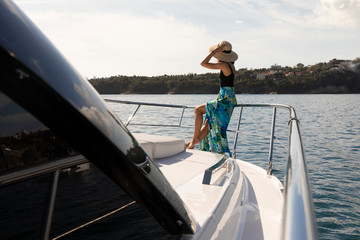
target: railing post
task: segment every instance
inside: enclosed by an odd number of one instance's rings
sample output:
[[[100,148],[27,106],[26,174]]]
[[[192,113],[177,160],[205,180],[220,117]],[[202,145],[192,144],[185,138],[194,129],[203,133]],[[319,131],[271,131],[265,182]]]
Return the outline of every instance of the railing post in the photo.
[[[179,125],[177,126],[181,127],[182,122],[184,114],[186,108],[184,106],[183,108],[182,113],[179,123]]]
[[[59,177],[59,173],[60,171],[58,167],[52,174],[52,178],[51,183],[49,187],[50,188],[49,191],[47,206],[45,214],[46,214],[45,217],[44,222],[45,222],[44,226],[45,228],[44,230],[42,239],[46,240],[49,239],[50,232],[55,202],[56,195]]]
[[[273,153],[274,135],[275,130],[276,114],[276,107],[273,107],[273,111],[272,124],[271,129],[270,144],[269,148],[268,165],[267,174],[270,175],[272,175],[272,157]]]
[[[238,120],[236,132],[234,141],[233,152],[233,156],[232,156],[235,160],[236,156],[236,148],[239,132],[239,131],[241,120],[243,107],[240,107],[240,110]]]
[[[139,104],[133,113],[129,118],[125,125],[127,127],[137,112],[141,105],[142,104]]]

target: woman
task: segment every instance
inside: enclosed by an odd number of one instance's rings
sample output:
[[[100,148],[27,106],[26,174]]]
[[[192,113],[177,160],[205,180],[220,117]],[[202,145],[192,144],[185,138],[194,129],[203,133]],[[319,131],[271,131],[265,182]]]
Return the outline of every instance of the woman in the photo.
[[[200,148],[201,150],[222,153],[228,152],[231,155],[228,145],[226,131],[235,105],[237,104],[234,89],[234,82],[235,70],[234,63],[238,58],[237,54],[233,51],[230,43],[226,41],[222,41],[219,45],[210,47],[209,51],[210,51],[209,55],[201,62],[201,66],[211,69],[220,69],[220,90],[216,100],[200,105],[195,108],[195,113],[194,134],[192,140],[186,144],[186,149],[193,149],[197,144],[201,143]],[[219,61],[216,63],[211,63],[209,62],[212,57],[214,57]],[[206,114],[204,126],[203,124],[203,114]]]

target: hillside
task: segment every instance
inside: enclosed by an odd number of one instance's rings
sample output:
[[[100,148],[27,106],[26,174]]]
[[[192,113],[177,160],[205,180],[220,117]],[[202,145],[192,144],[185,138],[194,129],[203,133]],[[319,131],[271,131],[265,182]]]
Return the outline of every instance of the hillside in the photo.
[[[246,93],[257,94],[280,93],[278,94],[341,93],[360,93],[360,57],[353,60],[341,60],[333,59],[326,63],[320,63],[313,65],[305,66],[300,63],[293,67],[283,67],[275,65],[268,69],[238,69],[235,80],[235,90],[237,94]],[[154,77],[136,76],[115,76],[104,78],[95,78],[89,80],[99,93],[104,94],[124,94],[128,93],[143,94],[166,94],[170,93],[179,94],[208,94],[217,93],[219,89],[219,73],[207,73],[205,74],[167,75]]]

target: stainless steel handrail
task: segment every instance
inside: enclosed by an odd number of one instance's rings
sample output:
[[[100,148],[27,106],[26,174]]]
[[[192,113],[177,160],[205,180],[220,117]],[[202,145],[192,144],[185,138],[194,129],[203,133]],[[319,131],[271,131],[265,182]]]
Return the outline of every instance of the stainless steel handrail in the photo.
[[[299,122],[295,117],[289,120],[290,129],[289,138],[289,153],[288,168],[286,176],[285,195],[285,204],[283,216],[284,220],[283,239],[317,239],[316,223],[315,219],[314,208],[310,185],[307,168],[300,131],[299,126]]]
[[[183,105],[163,104],[152,103],[136,102],[119,100],[107,99],[105,99],[105,101],[110,102],[126,104],[129,104],[138,105],[134,112],[133,113],[129,118],[125,124],[125,126],[128,126],[139,109],[142,105],[147,106],[165,107],[174,108],[181,108],[183,109],[181,117],[178,125],[165,125],[167,127],[180,127],[181,125],[185,109],[188,108],[195,108],[193,107],[188,107]],[[155,126],[165,126],[163,125],[145,124],[133,124],[136,125]]]
[[[234,151],[233,157],[235,158],[236,154],[235,150],[240,127],[242,113],[242,109],[246,107],[253,108],[273,108],[273,112],[271,129],[269,153],[268,161],[269,165],[267,171],[269,175],[272,174],[272,155],[274,139],[276,139],[275,134],[276,116],[277,108],[287,109],[289,112],[289,120],[288,124],[290,129],[289,136],[288,159],[288,167],[285,180],[285,205],[283,213],[283,239],[317,239],[317,234],[316,225],[313,202],[308,174],[306,161],[301,138],[298,119],[294,108],[288,105],[280,104],[238,104],[234,107],[240,107],[240,111],[238,119],[237,128],[235,132]],[[171,105],[163,104],[140,103],[138,102],[111,100],[105,100],[108,101],[129,104],[133,104],[153,106],[162,106],[171,107]],[[176,107],[183,108],[181,119],[183,119],[184,109],[193,107],[175,105]],[[136,113],[135,111],[131,119],[132,119]],[[131,120],[126,123],[130,124]],[[181,126],[181,120],[179,126]]]
[[[32,178],[46,174],[52,173],[52,177],[51,181],[49,185],[49,191],[46,202],[47,204],[44,215],[44,222],[42,234],[41,239],[49,239],[53,213],[54,211],[55,200],[57,191],[60,170],[63,169],[79,165],[79,164],[88,163],[88,160],[83,156],[81,154],[69,157],[42,163],[42,164],[27,167],[21,170],[11,171],[0,175],[0,186],[17,182],[23,180]]]
[[[228,159],[228,156],[226,155],[224,155],[220,160],[213,165],[207,169],[205,171],[203,179],[202,184],[206,184],[209,185],[211,181],[212,175],[225,165]]]
[[[81,164],[89,162],[84,156],[80,155],[76,155],[69,157],[42,163],[41,165],[30,166],[21,170],[17,170],[12,172],[6,173],[0,175],[0,186],[11,183],[26,179],[31,178],[49,173],[55,172],[55,171],[75,166]]]
[[[271,129],[269,148],[268,161],[268,167],[267,172],[270,176],[272,173],[272,164],[273,148],[275,137],[276,114],[277,108],[281,108],[289,110],[289,119],[297,119],[296,113],[293,107],[289,106],[290,105],[278,104],[238,104],[234,107],[240,107],[240,111],[238,119],[238,124],[237,129],[235,135],[234,145],[233,152],[233,157],[236,158],[236,147],[239,131],[241,120],[242,113],[242,109],[245,107],[252,108],[273,108],[272,122]]]
[[[163,104],[156,103],[138,102],[121,100],[107,99],[103,99],[107,102],[118,103],[124,104],[137,105],[136,109],[134,111],[128,119],[124,126],[133,125],[159,127],[182,127],[182,122],[185,110],[186,109],[193,109],[196,107],[192,107],[183,105]],[[181,108],[182,112],[179,123],[178,125],[170,124],[159,124],[137,123],[131,123],[131,122],[141,106],[147,106],[160,107],[177,108]],[[272,165],[273,147],[274,141],[276,138],[274,134],[275,132],[276,110],[278,108],[283,108],[289,110],[289,119],[297,119],[295,111],[291,106],[282,104],[238,104],[234,107],[240,107],[240,110],[237,123],[237,128],[235,131],[228,129],[227,132],[235,132],[235,138],[234,140],[232,157],[236,159],[236,149],[241,121],[243,107],[260,108],[273,107],[273,116],[272,121],[270,141],[267,173],[271,175],[272,173]]]

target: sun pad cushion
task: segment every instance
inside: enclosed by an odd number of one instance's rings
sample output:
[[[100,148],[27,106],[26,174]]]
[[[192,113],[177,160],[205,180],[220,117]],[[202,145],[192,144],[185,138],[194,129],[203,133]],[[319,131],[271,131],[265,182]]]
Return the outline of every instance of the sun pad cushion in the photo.
[[[157,159],[169,157],[175,155],[184,151],[185,149],[185,141],[182,139],[174,137],[154,135],[147,134],[141,133],[135,133],[133,134],[135,138],[140,144],[144,150],[148,155],[151,159]]]

